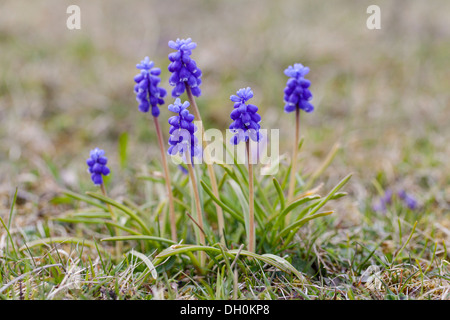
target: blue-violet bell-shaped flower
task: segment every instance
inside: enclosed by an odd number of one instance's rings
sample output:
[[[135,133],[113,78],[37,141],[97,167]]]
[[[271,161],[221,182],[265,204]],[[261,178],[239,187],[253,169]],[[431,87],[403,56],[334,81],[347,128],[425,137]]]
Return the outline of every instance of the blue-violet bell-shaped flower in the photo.
[[[105,152],[98,148],[96,148],[90,151],[90,156],[86,162],[88,166],[88,172],[91,173],[91,179],[95,185],[101,185],[103,182],[103,176],[107,176],[110,172],[110,169],[106,166],[108,159],[104,156]]]
[[[177,113],[177,115],[170,117],[168,121],[171,126],[170,131],[168,154],[173,155],[180,154],[184,162],[186,162],[186,154],[188,150],[190,154],[191,162],[194,156],[200,156],[201,150],[198,146],[198,139],[194,135],[198,128],[193,124],[194,117],[187,109],[190,104],[187,100],[183,104],[178,97],[174,103],[168,106],[169,111]]]
[[[309,89],[311,82],[303,77],[309,73],[310,69],[306,67],[299,63],[298,63],[293,66],[289,66],[284,72],[286,76],[290,77],[287,82],[284,91],[284,101],[286,104],[284,108],[285,112],[290,113],[298,108],[307,112],[311,112],[314,110],[314,106],[309,102],[313,97],[311,92]]]
[[[201,94],[201,89],[199,88],[201,81],[202,71],[198,68],[196,62],[189,56],[192,54],[192,50],[196,48],[197,44],[190,38],[186,39],[178,39],[175,41],[169,41],[168,46],[176,51],[169,54],[168,57],[171,62],[168,67],[168,69],[172,74],[169,80],[169,84],[175,88],[171,91],[174,98],[181,96],[184,92],[187,84],[191,89],[192,94],[198,98]]]
[[[230,99],[234,104],[234,109],[231,113],[230,116],[233,121],[229,128],[235,134],[230,142],[236,145],[242,141],[248,141],[249,136],[254,141],[259,141],[261,137],[259,130],[260,130],[260,126],[261,116],[257,113],[258,107],[252,104],[245,104],[249,99],[253,97],[253,92],[250,87],[238,89],[236,95],[231,95]]]
[[[136,94],[136,99],[139,103],[139,110],[142,112],[148,112],[151,106],[151,112],[154,117],[158,117],[160,113],[158,105],[164,105],[164,98],[168,92],[163,88],[158,86],[161,80],[159,76],[161,73],[161,68],[154,68],[154,62],[150,61],[149,57],[144,57],[146,58],[136,65],[136,68],[141,70],[141,73],[135,76],[134,80],[136,83],[134,90]]]

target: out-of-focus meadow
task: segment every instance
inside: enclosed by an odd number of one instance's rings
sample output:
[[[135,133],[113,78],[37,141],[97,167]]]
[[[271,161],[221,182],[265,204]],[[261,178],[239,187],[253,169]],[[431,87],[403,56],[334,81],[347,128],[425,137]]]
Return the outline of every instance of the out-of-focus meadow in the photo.
[[[337,205],[334,225],[353,229],[343,229],[345,233],[357,233],[363,223],[373,224],[374,232],[379,232],[373,217],[366,213],[380,195],[375,186],[406,190],[415,196],[431,222],[429,232],[450,243],[449,209],[450,205],[450,42],[449,1],[309,1],[286,0],[220,1],[75,1],[81,7],[81,30],[67,30],[67,8],[73,1],[50,0],[32,1],[2,1],[0,13],[0,176],[1,216],[7,217],[12,195],[17,185],[20,191],[15,224],[28,223],[31,216],[57,214],[47,202],[60,187],[82,192],[93,189],[85,162],[91,148],[100,147],[106,151],[113,174],[108,182],[110,195],[119,197],[134,188],[139,193],[136,176],[143,172],[151,161],[159,161],[157,142],[149,115],[139,113],[133,90],[136,63],[148,55],[162,71],[162,85],[170,92],[168,67],[168,40],[191,37],[198,45],[192,55],[203,72],[202,95],[197,101],[207,127],[225,130],[231,122],[229,115],[233,105],[229,98],[239,88],[251,86],[255,94],[253,101],[261,110],[263,129],[280,128],[280,152],[290,154],[294,124],[293,114],[284,114],[283,91],[287,78],[282,71],[297,62],[309,66],[315,112],[302,114],[301,133],[306,139],[300,154],[302,172],[307,173],[316,169],[336,142],[342,148],[324,175],[326,184],[333,185],[349,171],[355,174],[345,190],[351,194]],[[366,7],[375,3],[381,7],[381,30],[368,30]],[[128,158],[119,163],[119,140],[128,137]],[[160,119],[167,138],[169,112],[163,106]],[[168,96],[166,105],[174,100]]]
[[[149,117],[138,112],[133,90],[133,77],[137,72],[134,65],[147,55],[162,69],[163,85],[168,89],[168,40],[189,37],[199,44],[193,55],[204,72],[200,108],[209,127],[226,129],[230,123],[229,114],[232,104],[228,97],[239,88],[250,85],[255,93],[254,103],[262,109],[262,128],[280,128],[281,153],[289,151],[294,117],[283,112],[283,90],[286,80],[283,69],[296,62],[309,66],[316,111],[303,115],[301,132],[307,140],[302,153],[305,173],[315,168],[335,142],[340,142],[342,149],[328,173],[332,176],[342,176],[343,172],[356,172],[351,185],[355,200],[364,201],[373,178],[382,175],[386,184],[401,184],[420,196],[424,192],[433,192],[443,206],[448,206],[450,114],[449,101],[450,40],[449,2],[377,1],[381,9],[382,30],[366,29],[368,1],[335,1],[325,4],[314,1],[121,1],[77,2],[81,9],[81,30],[68,30],[66,25],[68,1],[46,1],[4,1],[0,13],[0,65],[1,73],[0,96],[0,192],[7,203],[15,186],[29,193],[31,199],[55,190],[56,186],[80,189],[89,188],[90,181],[84,164],[89,150],[97,146],[106,149],[114,172],[112,182],[114,193],[119,194],[132,177],[118,167],[118,139],[124,132],[128,133],[129,167],[139,169],[157,155],[156,140]],[[170,114],[162,111],[161,119],[164,124]]]

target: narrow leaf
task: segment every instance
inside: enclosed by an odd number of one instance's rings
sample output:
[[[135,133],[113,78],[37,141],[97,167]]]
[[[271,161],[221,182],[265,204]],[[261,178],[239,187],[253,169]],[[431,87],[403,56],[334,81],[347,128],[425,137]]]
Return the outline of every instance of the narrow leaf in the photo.
[[[149,270],[151,274],[154,279],[157,279],[157,274],[156,269],[150,260],[147,256],[141,253],[131,249],[130,254],[139,258],[145,263]]]
[[[89,192],[85,193],[92,197],[107,203],[117,208],[122,211],[139,224],[147,234],[148,234],[152,233],[150,231],[142,220],[131,210],[127,207],[103,195],[95,193]]]

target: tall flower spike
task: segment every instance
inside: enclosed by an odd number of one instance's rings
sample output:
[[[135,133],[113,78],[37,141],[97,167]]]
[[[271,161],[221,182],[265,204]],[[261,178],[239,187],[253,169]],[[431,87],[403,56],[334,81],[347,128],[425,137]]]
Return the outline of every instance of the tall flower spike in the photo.
[[[284,90],[284,102],[286,103],[284,109],[286,113],[289,113],[295,111],[295,135],[293,141],[293,148],[291,164],[291,174],[289,183],[288,198],[288,202],[292,201],[295,193],[297,168],[297,161],[300,130],[300,110],[304,110],[306,112],[311,112],[314,110],[314,106],[309,102],[312,98],[312,94],[309,89],[311,82],[303,77],[309,73],[310,69],[297,62],[294,66],[290,66],[284,70],[285,75],[289,77]],[[290,213],[285,217],[288,221],[290,218]]]
[[[169,54],[168,57],[171,62],[168,67],[168,69],[172,74],[169,80],[169,84],[175,88],[172,91],[172,96],[175,98],[180,96],[184,93],[186,84],[190,87],[193,95],[197,97],[201,96],[201,91],[199,87],[201,82],[202,71],[198,68],[196,62],[189,56],[192,54],[192,50],[198,45],[189,38],[187,39],[178,39],[175,41],[169,41],[168,46],[176,51]]]
[[[234,109],[231,113],[230,116],[233,121],[229,128],[235,134],[230,142],[236,145],[242,141],[248,141],[249,136],[254,141],[259,141],[261,137],[259,132],[260,126],[261,116],[257,113],[258,107],[252,104],[245,104],[249,99],[253,97],[253,92],[250,87],[238,89],[236,95],[231,95],[230,99],[234,104]]]
[[[110,169],[106,166],[108,159],[104,156],[105,152],[98,148],[94,148],[96,149],[90,151],[90,156],[86,162],[88,166],[88,172],[91,173],[91,179],[95,185],[103,185],[103,176],[107,176],[110,172]]]
[[[289,113],[299,108],[307,112],[311,112],[314,110],[314,106],[309,102],[312,98],[312,94],[309,89],[311,82],[303,77],[310,72],[310,68],[306,67],[299,63],[298,63],[293,66],[289,66],[284,72],[286,76],[290,77],[287,82],[284,91],[284,101],[286,104],[284,108],[285,112]]]
[[[231,143],[237,145],[242,141],[246,142],[248,165],[249,200],[248,231],[247,235],[248,251],[253,252],[255,251],[255,237],[254,214],[254,194],[253,171],[253,167],[251,159],[251,148],[249,138],[256,142],[261,139],[260,131],[260,126],[261,116],[257,113],[258,107],[252,104],[246,104],[247,101],[253,97],[253,92],[250,87],[238,89],[236,95],[231,95],[230,99],[234,104],[234,109],[231,113],[230,116],[233,121],[229,128],[235,135],[231,138]]]
[[[157,86],[161,80],[159,76],[161,73],[161,68],[154,68],[154,62],[150,61],[149,57],[144,57],[146,58],[136,65],[136,68],[141,70],[141,73],[135,76],[134,80],[136,84],[133,91],[136,93],[136,99],[139,103],[139,110],[142,112],[148,112],[150,108],[153,116],[158,117],[160,113],[158,105],[163,105],[164,101],[163,99],[167,93],[165,89]]]
[[[198,139],[194,135],[198,128],[193,124],[194,117],[187,109],[190,104],[187,100],[182,104],[181,101],[178,97],[174,103],[168,106],[169,111],[179,114],[169,118],[168,122],[171,125],[169,133],[170,132],[168,154],[173,155],[180,154],[182,157],[184,162],[186,162],[185,156],[188,150],[191,157],[191,163],[194,156],[200,156],[201,150],[198,146]]]

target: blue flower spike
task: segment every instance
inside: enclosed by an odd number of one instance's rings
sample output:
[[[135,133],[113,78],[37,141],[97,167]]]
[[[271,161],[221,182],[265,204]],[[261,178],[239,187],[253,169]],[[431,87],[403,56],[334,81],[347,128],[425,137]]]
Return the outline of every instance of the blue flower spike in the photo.
[[[196,62],[191,58],[192,50],[196,48],[197,44],[190,38],[186,39],[178,39],[175,41],[169,41],[168,46],[176,51],[169,54],[168,57],[171,62],[168,67],[168,69],[172,74],[169,80],[169,84],[175,88],[172,91],[172,96],[176,98],[182,95],[186,88],[187,84],[191,89],[192,94],[198,98],[201,94],[201,90],[199,87],[202,81],[201,82],[202,71],[197,66]]]
[[[284,90],[284,102],[286,103],[284,109],[287,114],[294,111],[298,108],[307,112],[311,112],[314,110],[314,106],[309,102],[313,96],[309,88],[311,84],[310,80],[304,78],[304,76],[308,74],[310,70],[308,67],[306,67],[299,63],[293,65],[284,70],[285,75],[289,77]]]
[[[107,176],[110,172],[110,169],[106,166],[108,159],[104,155],[105,151],[98,148],[96,148],[90,151],[90,156],[86,162],[88,166],[88,172],[91,173],[91,179],[95,185],[103,185],[103,176]]]
[[[174,103],[168,106],[169,111],[177,113],[177,115],[170,117],[168,121],[171,126],[170,131],[168,154],[173,156],[178,154],[186,161],[185,155],[189,150],[191,158],[191,164],[193,156],[200,156],[201,150],[198,145],[198,139],[194,135],[198,128],[193,124],[194,117],[187,109],[190,105],[189,101],[181,102],[180,98],[177,98]]]
[[[235,134],[230,142],[236,145],[243,141],[247,142],[250,137],[254,141],[258,142],[261,138],[260,131],[260,126],[261,116],[257,112],[259,108],[255,105],[246,103],[249,99],[253,97],[253,92],[250,87],[238,89],[236,95],[231,95],[230,99],[234,104],[234,109],[231,113],[230,116],[233,121],[229,128]]]
[[[250,139],[257,142],[261,139],[260,126],[261,116],[257,113],[258,107],[252,104],[248,104],[247,101],[253,97],[253,92],[250,87],[239,89],[236,93],[236,95],[231,95],[230,99],[234,104],[234,110],[231,112],[230,117],[233,121],[229,128],[235,134],[231,139],[232,144],[236,145],[243,141],[247,142],[248,166],[249,198],[248,231],[247,235],[248,251],[253,252],[255,251],[255,236],[254,213],[254,192],[253,165],[250,159],[251,151],[249,140]]]
[[[388,189],[385,193],[379,200],[378,202],[373,205],[373,209],[376,211],[381,212],[386,212],[387,208],[392,202],[392,200],[395,195],[392,190]],[[418,208],[418,202],[415,197],[408,193],[403,189],[399,190],[396,194],[401,201],[401,203],[411,210],[414,210]]]
[[[160,113],[159,106],[164,104],[163,98],[166,96],[167,92],[164,88],[157,86],[161,81],[159,76],[161,73],[161,68],[154,68],[154,62],[150,61],[149,57],[145,57],[140,63],[135,66],[142,72],[134,77],[135,84],[134,91],[136,95],[136,99],[139,103],[139,111],[146,113],[151,109],[151,112],[154,117],[158,117]]]

